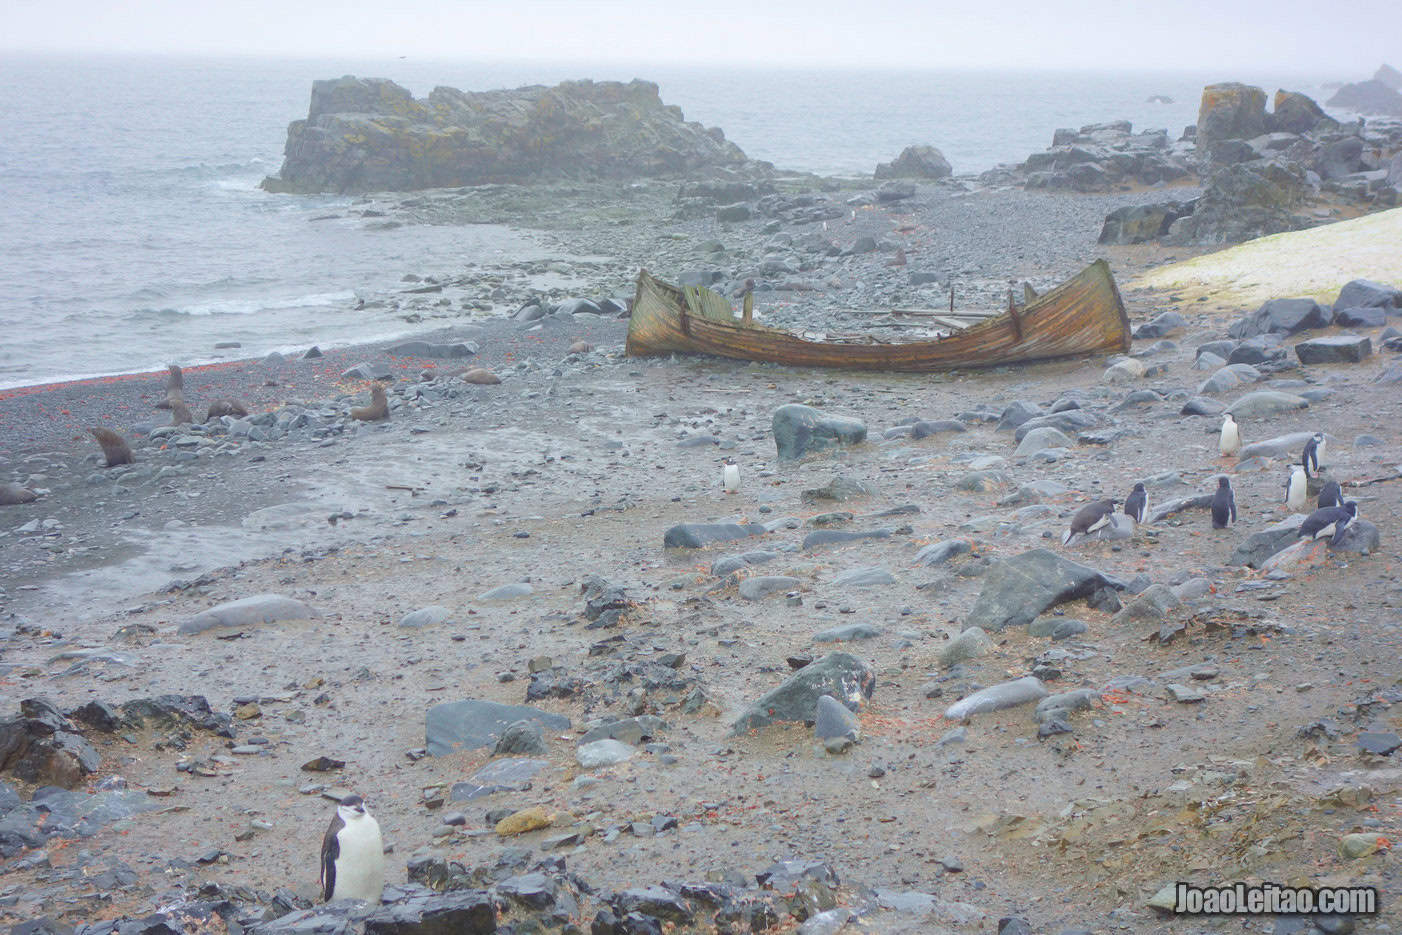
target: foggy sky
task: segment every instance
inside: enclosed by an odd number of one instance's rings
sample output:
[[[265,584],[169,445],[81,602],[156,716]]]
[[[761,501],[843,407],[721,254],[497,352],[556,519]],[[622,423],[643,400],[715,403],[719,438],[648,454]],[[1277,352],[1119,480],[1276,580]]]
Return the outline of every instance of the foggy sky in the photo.
[[[1148,0],[1042,0],[843,0],[838,4],[819,0],[572,0],[408,0],[361,9],[346,0],[216,0],[206,5],[183,0],[10,0],[0,22],[0,49],[14,50],[253,54],[301,57],[343,56],[600,62],[607,61],[831,67],[1221,69],[1225,75],[1248,69],[1332,73],[1359,80],[1387,60],[1402,69],[1402,0]]]

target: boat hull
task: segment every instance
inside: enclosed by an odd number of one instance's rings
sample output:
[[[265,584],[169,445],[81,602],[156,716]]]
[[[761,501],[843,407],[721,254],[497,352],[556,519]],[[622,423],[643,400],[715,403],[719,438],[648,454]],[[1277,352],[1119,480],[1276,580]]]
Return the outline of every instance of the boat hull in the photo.
[[[1064,283],[1035,298],[1021,310],[1007,312],[938,339],[903,343],[812,341],[786,331],[690,312],[683,290],[640,271],[625,350],[631,356],[695,353],[796,366],[915,372],[986,367],[1115,352],[1129,351],[1130,329],[1124,305],[1107,263],[1100,259]]]

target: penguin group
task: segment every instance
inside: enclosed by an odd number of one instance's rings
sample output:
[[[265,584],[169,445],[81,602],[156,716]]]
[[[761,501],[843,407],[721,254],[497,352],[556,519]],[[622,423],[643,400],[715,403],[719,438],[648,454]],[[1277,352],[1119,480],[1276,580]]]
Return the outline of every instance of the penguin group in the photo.
[[[1358,518],[1358,502],[1344,500],[1339,482],[1331,479],[1323,484],[1314,508],[1299,527],[1299,540],[1329,540],[1331,545],[1339,545],[1346,528]],[[1306,442],[1298,464],[1292,464],[1284,486],[1284,505],[1291,513],[1302,513],[1309,509],[1309,481],[1320,479],[1320,472],[1327,464],[1327,439],[1323,432],[1314,432]],[[1075,513],[1061,540],[1067,546],[1079,538],[1090,536],[1113,525],[1117,499],[1105,499],[1086,504]],[[1238,515],[1235,491],[1228,476],[1220,475],[1209,503],[1212,529],[1227,529],[1235,524]],[[1219,432],[1219,453],[1224,458],[1238,456],[1242,449],[1241,428],[1230,411],[1225,413]],[[1143,482],[1137,482],[1123,501],[1123,513],[1137,525],[1148,521],[1148,496]]]

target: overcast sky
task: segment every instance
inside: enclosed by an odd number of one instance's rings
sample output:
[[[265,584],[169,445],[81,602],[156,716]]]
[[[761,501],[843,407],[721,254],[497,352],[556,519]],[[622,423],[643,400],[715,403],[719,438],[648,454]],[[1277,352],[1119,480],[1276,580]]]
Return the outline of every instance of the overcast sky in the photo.
[[[845,0],[837,4],[812,0],[494,0],[406,0],[364,7],[353,0],[130,0],[7,0],[0,32],[0,49],[266,54],[303,57],[338,56],[698,63],[808,66],[1094,68],[1263,70],[1367,77],[1384,60],[1402,68],[1402,0],[1083,0]]]

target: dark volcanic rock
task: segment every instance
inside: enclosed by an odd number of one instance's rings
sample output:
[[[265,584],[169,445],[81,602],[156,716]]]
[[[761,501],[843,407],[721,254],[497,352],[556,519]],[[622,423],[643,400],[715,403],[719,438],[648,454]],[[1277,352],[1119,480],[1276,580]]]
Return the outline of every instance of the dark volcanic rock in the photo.
[[[19,717],[0,722],[0,772],[7,772],[26,782],[71,789],[100,767],[100,757],[96,750],[78,734],[75,727],[47,700],[34,698],[21,701]]]
[[[800,459],[804,454],[834,446],[858,444],[865,440],[867,428],[860,420],[827,414],[811,407],[799,404],[788,404],[775,410],[772,419],[772,427],[779,460]]]
[[[1340,88],[1326,103],[1329,107],[1340,107],[1371,115],[1402,117],[1402,95],[1382,81],[1374,79],[1367,81],[1347,84]]]
[[[1320,129],[1332,129],[1337,127],[1337,121],[1327,116],[1315,101],[1302,93],[1277,90],[1273,103],[1273,113],[1267,116],[1267,124],[1270,131],[1297,134],[1303,134]]]
[[[1300,362],[1307,365],[1325,363],[1359,363],[1372,353],[1371,341],[1367,336],[1347,335],[1337,335],[1315,338],[1295,344],[1295,352]]]
[[[348,77],[314,82],[308,116],[289,125],[284,163],[278,176],[264,180],[265,190],[300,193],[405,190],[559,178],[624,178],[681,174],[705,167],[742,167],[752,163],[716,129],[685,121],[679,107],[663,105],[655,83],[637,80],[628,83],[580,81],[476,93],[439,86],[421,101],[390,80]]]
[[[1282,298],[1268,300],[1255,312],[1229,327],[1229,334],[1235,338],[1248,338],[1263,334],[1275,334],[1292,335],[1303,330],[1327,327],[1333,321],[1332,310],[1309,298]]]
[[[1246,566],[1259,569],[1263,563],[1272,556],[1295,541],[1298,535],[1298,529],[1305,519],[1303,515],[1296,514],[1263,530],[1251,534],[1234,549],[1226,564],[1232,566]]]
[[[1064,602],[1089,597],[1103,587],[1122,588],[1122,584],[1089,567],[1065,559],[1045,549],[1036,549],[994,564],[986,575],[983,588],[964,622],[965,628],[977,626],[991,632],[1013,625],[1025,625],[1051,607]]]
[[[952,167],[942,153],[934,146],[907,146],[893,162],[877,164],[874,175],[876,179],[907,178],[938,179],[949,177],[952,173]]]
[[[444,893],[418,893],[398,903],[382,906],[364,920],[364,935],[472,935],[489,935],[498,931],[496,901],[486,892],[467,890],[456,890]]]
[[[1344,285],[1333,305],[1336,309],[1381,308],[1394,313],[1402,308],[1402,291],[1393,286],[1364,279],[1356,279]]]
[[[1211,245],[1239,242],[1268,234],[1292,230],[1306,225],[1295,215],[1295,209],[1304,204],[1311,192],[1302,170],[1294,164],[1256,160],[1220,169],[1213,174],[1193,213],[1173,223],[1165,242],[1173,244],[1196,244]]]
[[[1136,244],[1151,241],[1167,234],[1175,221],[1192,214],[1195,207],[1195,202],[1167,201],[1148,205],[1127,206],[1116,209],[1106,216],[1098,240],[1099,244]]]
[[[854,710],[873,695],[875,675],[867,663],[847,653],[833,652],[815,661],[796,672],[783,683],[747,707],[733,725],[733,732],[737,734],[783,721],[811,722],[815,715],[818,696],[829,695]]]

